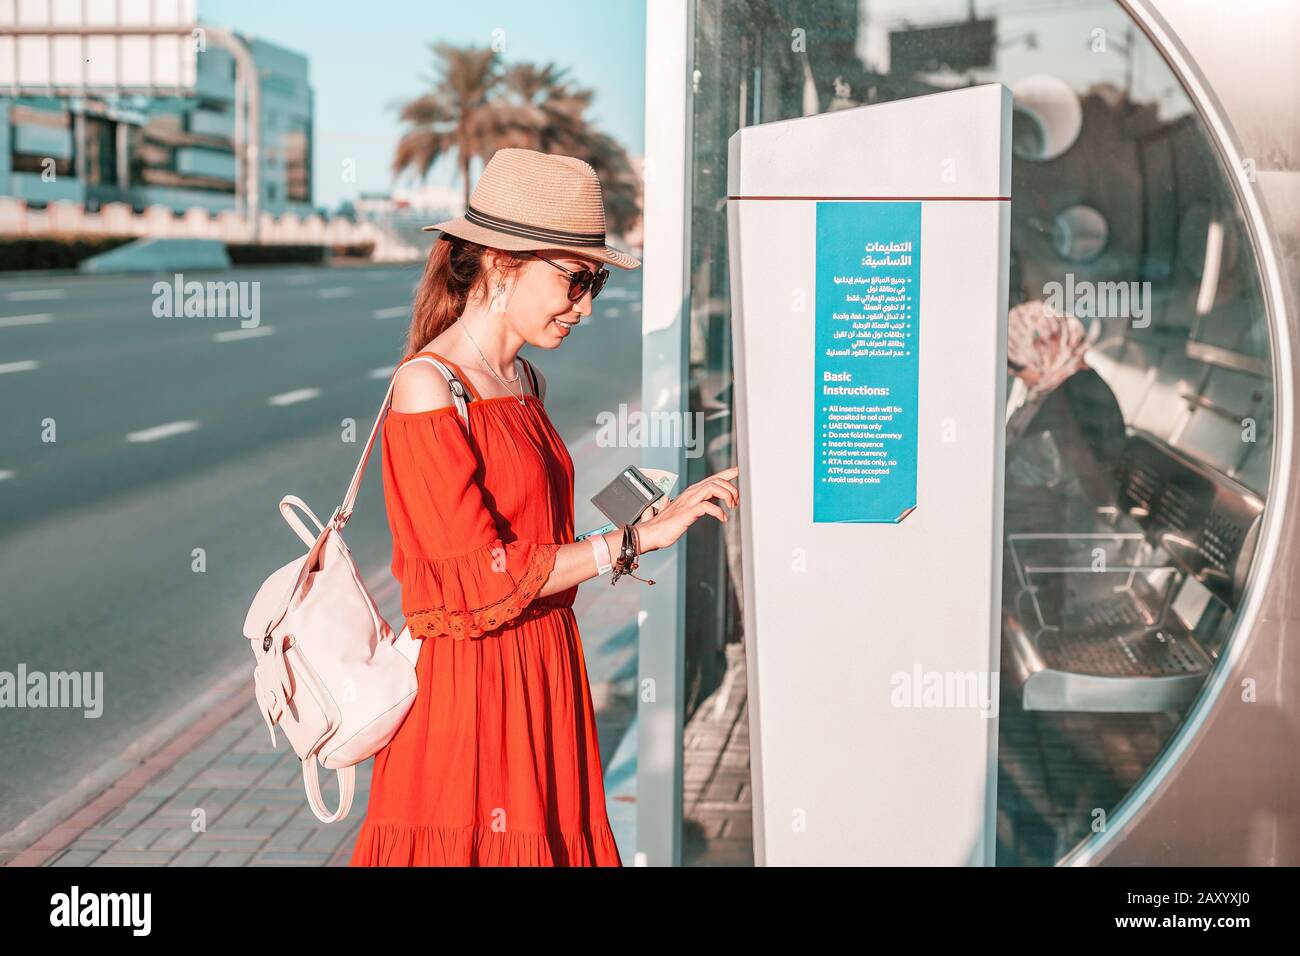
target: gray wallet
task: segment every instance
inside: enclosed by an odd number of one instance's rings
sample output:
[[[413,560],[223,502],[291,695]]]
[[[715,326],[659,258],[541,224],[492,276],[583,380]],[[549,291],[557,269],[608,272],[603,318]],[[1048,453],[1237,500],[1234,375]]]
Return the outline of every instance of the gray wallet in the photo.
[[[603,489],[589,500],[616,526],[634,524],[648,507],[664,496],[663,491],[634,466],[629,465]]]

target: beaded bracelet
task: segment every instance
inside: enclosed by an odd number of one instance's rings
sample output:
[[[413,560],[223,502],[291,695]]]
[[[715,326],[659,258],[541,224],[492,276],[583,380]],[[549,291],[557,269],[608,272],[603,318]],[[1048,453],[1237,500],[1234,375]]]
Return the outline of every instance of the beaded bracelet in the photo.
[[[639,554],[639,536],[636,529],[631,524],[623,526],[623,532],[619,555],[611,575],[611,585],[615,584],[620,577],[624,574],[654,586],[654,580],[642,578],[632,573],[639,565],[637,558]]]

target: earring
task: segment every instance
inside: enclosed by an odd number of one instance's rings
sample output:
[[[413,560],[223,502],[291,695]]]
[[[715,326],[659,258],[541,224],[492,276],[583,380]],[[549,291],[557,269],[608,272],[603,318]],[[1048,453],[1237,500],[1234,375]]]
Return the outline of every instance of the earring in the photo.
[[[505,304],[503,300],[505,289],[504,283],[500,282],[496,285],[493,295],[492,304],[492,311],[501,312],[505,311]]]

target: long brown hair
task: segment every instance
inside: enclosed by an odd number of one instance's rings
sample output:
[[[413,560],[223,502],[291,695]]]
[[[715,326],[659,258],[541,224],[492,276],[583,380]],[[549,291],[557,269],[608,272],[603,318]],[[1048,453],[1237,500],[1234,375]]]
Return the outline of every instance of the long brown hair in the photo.
[[[486,284],[485,255],[490,250],[496,254],[497,266],[506,276],[511,276],[525,263],[525,257],[441,232],[431,249],[420,284],[416,292],[407,339],[407,355],[417,351],[451,325],[463,312],[472,294]]]

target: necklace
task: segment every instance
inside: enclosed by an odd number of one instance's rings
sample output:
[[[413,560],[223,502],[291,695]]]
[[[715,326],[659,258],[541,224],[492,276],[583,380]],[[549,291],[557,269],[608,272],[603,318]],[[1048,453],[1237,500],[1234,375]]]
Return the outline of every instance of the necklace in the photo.
[[[484,366],[508,391],[512,393],[510,397],[515,397],[509,383],[500,376],[490,364],[463,322],[458,316],[457,322],[466,336],[471,342],[480,355]],[[520,395],[516,400],[522,405],[527,405],[524,395],[524,386],[520,383]],[[512,382],[520,382],[521,377],[518,372]]]

